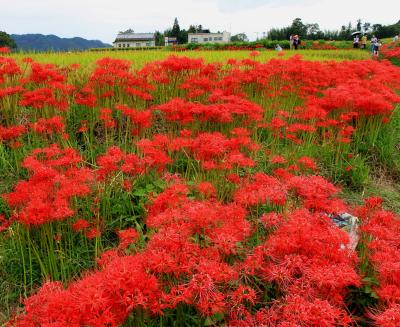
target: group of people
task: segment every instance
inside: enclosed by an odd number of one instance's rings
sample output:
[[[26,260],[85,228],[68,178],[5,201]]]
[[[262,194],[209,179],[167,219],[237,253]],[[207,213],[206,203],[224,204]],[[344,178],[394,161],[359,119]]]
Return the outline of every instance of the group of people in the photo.
[[[358,35],[355,35],[354,39],[353,40],[353,48],[355,48],[355,49],[360,47],[360,39]],[[361,49],[366,49],[367,41],[367,35],[364,34],[361,39]]]
[[[357,48],[366,49],[367,47],[368,38],[366,34],[364,34],[360,39],[359,35],[355,35],[354,39],[353,40],[353,48]],[[382,45],[381,41],[374,35],[372,35],[371,42],[371,53],[374,57],[379,55],[379,50]],[[292,34],[289,39],[290,43],[290,47],[291,51],[293,49],[297,50],[299,46],[301,43],[300,37],[297,35]],[[398,42],[399,40],[399,36],[398,34],[393,38],[393,42]],[[279,44],[275,49],[279,51],[283,51]]]
[[[360,48],[360,42],[361,44],[361,49],[366,49],[368,39],[366,34],[365,34],[361,37],[361,41],[358,35],[355,35],[354,39],[353,40],[353,48]],[[373,35],[371,39],[371,53],[372,55],[377,56],[379,55],[379,49],[382,45],[382,44],[378,38],[374,35]]]
[[[297,35],[292,35],[294,34],[290,35],[290,47],[291,51],[293,49],[297,50],[299,46],[300,44],[301,46],[301,41],[299,36]]]

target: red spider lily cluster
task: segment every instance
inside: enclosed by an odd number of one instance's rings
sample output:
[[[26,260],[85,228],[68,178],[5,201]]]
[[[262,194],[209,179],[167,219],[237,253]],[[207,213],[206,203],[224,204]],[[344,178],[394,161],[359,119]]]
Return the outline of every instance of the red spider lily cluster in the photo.
[[[395,59],[399,60],[400,58],[400,44],[397,40],[397,42],[393,42],[389,44],[386,44],[382,46],[381,52],[384,56],[385,57],[391,59]]]
[[[89,170],[85,168],[80,168],[76,166],[82,160],[75,150],[71,149],[61,150],[56,144],[44,149],[35,149],[23,162],[21,166],[28,170],[30,177],[27,181],[21,181],[17,183],[13,192],[3,195],[10,207],[15,210],[12,218],[21,223],[28,225],[39,225],[56,220],[62,220],[73,216],[74,212],[70,207],[70,202],[72,198],[86,196],[90,191],[89,185],[93,177],[93,173]]]
[[[395,326],[400,324],[400,254],[399,250],[400,246],[400,220],[391,212],[382,209],[382,199],[378,198],[370,198],[365,201],[364,207],[358,209],[360,216],[362,216],[366,223],[363,227],[363,232],[368,236],[368,256],[376,276],[378,284],[374,287],[380,299],[381,306],[378,311],[371,314],[375,321],[381,326]]]
[[[343,164],[342,174],[351,176],[352,170],[347,168],[355,156],[350,152],[355,136],[360,140],[389,121],[396,104],[400,102],[400,70],[386,61],[307,62],[296,56],[288,60],[274,59],[264,64],[253,59],[260,53],[253,51],[247,59],[216,63],[176,56],[150,63],[137,70],[132,69],[129,61],[110,58],[99,59],[92,71],[83,73],[77,65],[65,67],[37,63],[28,57],[20,64],[10,57],[0,57],[0,140],[2,169],[10,171],[16,179],[2,197],[8,209],[0,213],[0,232],[12,239],[16,231],[23,233],[27,249],[34,251],[42,280],[41,285],[29,285],[38,290],[23,300],[23,308],[9,322],[10,326],[119,326],[132,316],[154,321],[190,307],[199,317],[231,326],[351,326],[361,318],[351,311],[348,296],[351,289],[362,289],[366,273],[360,269],[363,258],[350,248],[348,234],[334,224],[329,216],[354,210],[339,197],[341,189],[322,175],[324,168],[321,157],[311,157],[303,150],[313,148],[331,151],[338,165]],[[353,211],[360,217],[363,244],[378,283],[375,290],[379,297],[380,306],[363,314],[383,326],[395,326],[400,320],[399,219],[394,214],[383,210],[379,199],[369,199],[366,206]],[[75,248],[84,247],[92,254],[91,270],[69,275],[64,281],[51,274],[40,254],[54,249],[66,256],[76,254]],[[37,248],[43,233],[50,250]],[[57,234],[48,242],[48,232],[57,230]],[[63,268],[64,260],[53,262]],[[159,191],[151,185],[163,185]]]

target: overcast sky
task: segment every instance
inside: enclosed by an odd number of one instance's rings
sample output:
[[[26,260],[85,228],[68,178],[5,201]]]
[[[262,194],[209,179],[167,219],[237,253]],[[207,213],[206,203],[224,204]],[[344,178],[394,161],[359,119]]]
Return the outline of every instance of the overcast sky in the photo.
[[[400,18],[400,0],[382,0],[376,1],[366,0],[190,0],[41,0],[0,0],[0,29],[12,34],[40,33],[45,34],[53,34],[63,37],[70,37],[79,36],[90,39],[98,39],[108,43],[113,41],[118,31],[131,28],[137,32],[152,32],[156,30],[163,31],[172,25],[174,18],[178,18],[180,26],[187,29],[190,24],[202,24],[204,28],[208,28],[213,31],[226,30],[234,34],[245,32],[250,39],[255,39],[257,31],[260,36],[272,27],[281,27],[289,25],[295,17],[301,17],[305,23],[319,23],[321,29],[339,29],[341,25],[346,25],[350,20],[354,24],[357,18],[373,23],[391,24],[397,22]]]

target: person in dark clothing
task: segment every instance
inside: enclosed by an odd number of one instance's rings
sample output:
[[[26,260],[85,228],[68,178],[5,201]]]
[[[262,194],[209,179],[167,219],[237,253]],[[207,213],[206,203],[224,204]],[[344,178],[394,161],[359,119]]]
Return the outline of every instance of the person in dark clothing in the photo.
[[[293,45],[295,50],[297,50],[299,45],[300,45],[300,39],[298,35],[295,35],[293,39]]]

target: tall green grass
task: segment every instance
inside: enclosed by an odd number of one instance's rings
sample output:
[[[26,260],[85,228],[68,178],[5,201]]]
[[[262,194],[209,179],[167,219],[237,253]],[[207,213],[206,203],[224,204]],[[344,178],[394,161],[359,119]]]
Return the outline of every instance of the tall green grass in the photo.
[[[63,66],[78,63],[83,67],[81,68],[92,67],[97,59],[108,57],[131,60],[134,68],[139,68],[148,63],[155,60],[161,60],[171,55],[184,56],[192,58],[203,58],[207,62],[223,62],[229,59],[244,59],[249,57],[249,51],[194,51],[174,52],[164,49],[160,50],[136,51],[135,50],[127,51],[105,51],[92,52],[88,51],[84,52],[69,52],[57,53],[53,52],[41,53],[16,53],[11,56],[18,60],[21,60],[26,57],[30,57],[36,61],[43,63],[51,63]],[[284,51],[283,58],[289,58],[299,53],[305,60],[321,61],[326,60],[344,61],[342,60],[362,60],[370,58],[369,52],[360,50],[301,50],[297,51]],[[275,50],[261,50],[259,56],[254,59],[263,62],[276,58],[278,54]]]

